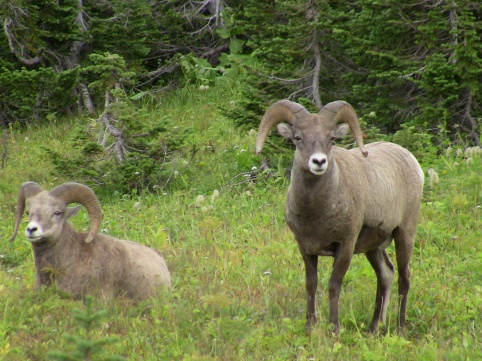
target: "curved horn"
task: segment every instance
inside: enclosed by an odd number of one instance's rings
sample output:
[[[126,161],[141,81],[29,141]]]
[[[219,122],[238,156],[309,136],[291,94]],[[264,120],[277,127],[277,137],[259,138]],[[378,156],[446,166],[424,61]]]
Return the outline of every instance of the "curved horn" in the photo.
[[[25,206],[25,199],[31,197],[41,192],[42,188],[37,183],[33,182],[24,182],[21,186],[19,190],[15,214],[15,224],[13,236],[11,237],[10,242],[13,242],[17,235],[20,223],[24,212]]]
[[[332,116],[335,123],[339,121],[344,122],[348,124],[354,136],[356,142],[360,150],[365,157],[368,155],[368,152],[364,149],[363,138],[360,126],[357,117],[356,113],[352,106],[348,103],[344,101],[334,101],[327,104],[320,110],[320,113],[327,111],[333,113]]]
[[[50,191],[51,195],[61,199],[67,204],[73,203],[74,202],[82,204],[86,209],[90,218],[90,230],[85,241],[86,243],[90,243],[97,233],[100,227],[102,216],[100,204],[94,192],[87,186],[79,183],[69,182],[70,183],[65,183],[56,187]]]
[[[300,120],[311,116],[311,113],[308,112],[305,107],[297,103],[287,100],[282,100],[273,104],[265,113],[261,121],[257,135],[256,146],[256,155],[260,154],[261,151],[266,138],[270,130],[277,124],[284,121],[288,122],[291,124]]]

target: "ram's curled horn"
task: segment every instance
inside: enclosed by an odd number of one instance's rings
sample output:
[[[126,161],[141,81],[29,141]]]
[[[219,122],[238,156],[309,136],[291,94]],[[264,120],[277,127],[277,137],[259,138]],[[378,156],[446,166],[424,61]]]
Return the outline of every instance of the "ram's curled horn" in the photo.
[[[41,192],[42,188],[37,183],[33,182],[24,182],[21,186],[19,190],[15,214],[15,224],[13,236],[11,237],[10,242],[14,241],[17,235],[19,227],[25,208],[25,199],[35,195]]]
[[[94,192],[88,187],[82,184],[73,182],[69,182],[58,186],[51,190],[51,195],[62,199],[67,205],[75,202],[83,205],[86,209],[90,218],[90,229],[87,237],[85,241],[86,243],[90,243],[94,238],[100,227],[102,216],[100,204]]]
[[[287,122],[291,124],[300,120],[309,118],[311,115],[302,105],[288,100],[282,100],[273,104],[265,113],[261,121],[257,135],[256,148],[256,154],[260,154],[261,151],[266,138],[270,130],[277,124],[283,122]]]
[[[353,108],[350,104],[344,101],[334,101],[327,104],[320,110],[320,114],[323,114],[329,111],[335,123],[339,121],[344,122],[348,124],[354,136],[356,142],[360,150],[365,157],[368,155],[368,152],[364,149],[363,138],[362,134],[355,110]]]

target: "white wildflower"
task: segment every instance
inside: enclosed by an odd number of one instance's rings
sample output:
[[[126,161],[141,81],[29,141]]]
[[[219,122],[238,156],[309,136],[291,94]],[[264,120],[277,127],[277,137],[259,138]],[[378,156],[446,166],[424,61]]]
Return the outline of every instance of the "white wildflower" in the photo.
[[[133,205],[133,209],[135,210],[139,210],[141,207],[141,202],[137,202]]]
[[[196,199],[195,205],[196,204],[198,206],[199,206],[205,202],[205,197],[202,195],[198,195]]]
[[[446,150],[446,152],[445,152],[447,157],[450,157],[453,152],[453,148],[449,146]]]
[[[434,187],[438,185],[439,183],[439,177],[436,171],[432,168],[430,168],[429,170],[428,168],[429,181],[429,185],[430,187]]]
[[[463,156],[463,152],[462,149],[458,148],[456,151],[456,155],[457,157],[461,157]]]
[[[220,197],[219,196],[219,192],[216,188],[213,192],[213,194],[211,196],[211,201],[214,202],[216,198]]]

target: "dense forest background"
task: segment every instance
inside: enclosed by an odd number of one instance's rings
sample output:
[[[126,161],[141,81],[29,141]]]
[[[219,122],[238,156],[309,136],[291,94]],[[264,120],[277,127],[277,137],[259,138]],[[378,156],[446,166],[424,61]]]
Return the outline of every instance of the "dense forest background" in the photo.
[[[361,0],[357,1],[297,0],[260,1],[256,0],[153,1],[149,0],[3,0],[0,5],[0,16],[3,32],[0,38],[0,126],[8,127],[53,121],[62,114],[95,114],[104,129],[118,140],[123,136],[125,141],[116,142],[117,156],[122,161],[128,150],[127,137],[118,123],[122,118],[115,106],[155,98],[173,89],[194,83],[202,91],[227,78],[238,79],[244,98],[225,113],[240,125],[254,126],[262,113],[272,101],[287,98],[317,109],[331,100],[344,99],[353,105],[366,124],[384,133],[393,133],[401,129],[408,133],[427,133],[436,145],[463,144],[480,145],[482,58],[482,11],[479,1],[461,0]]]

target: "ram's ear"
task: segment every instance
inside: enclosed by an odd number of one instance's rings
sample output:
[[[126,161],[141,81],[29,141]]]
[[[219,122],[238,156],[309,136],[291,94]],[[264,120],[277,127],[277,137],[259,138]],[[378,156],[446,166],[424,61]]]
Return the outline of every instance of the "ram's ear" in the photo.
[[[74,207],[68,207],[66,211],[66,217],[67,219],[74,216],[78,214],[78,213],[82,207],[82,205],[78,205]]]
[[[277,129],[280,135],[285,138],[291,140],[293,137],[292,127],[289,124],[285,123],[280,123],[277,125]]]
[[[342,138],[346,135],[349,129],[349,125],[345,123],[341,123],[332,131],[332,135],[331,135],[333,139],[337,139]]]

